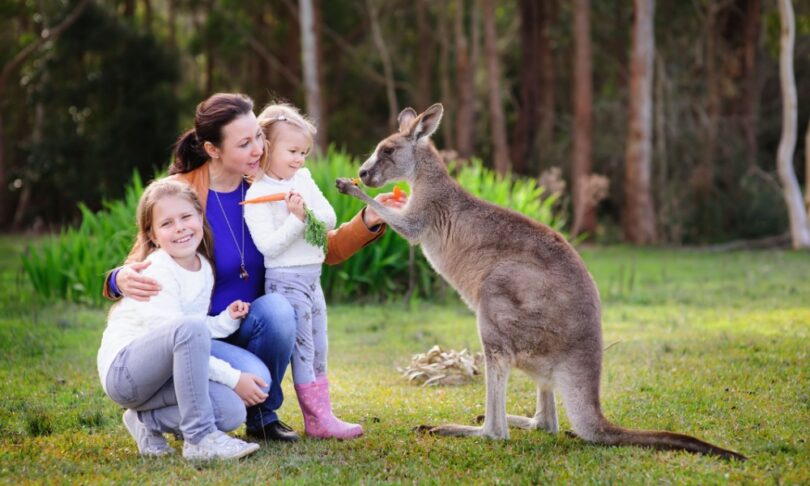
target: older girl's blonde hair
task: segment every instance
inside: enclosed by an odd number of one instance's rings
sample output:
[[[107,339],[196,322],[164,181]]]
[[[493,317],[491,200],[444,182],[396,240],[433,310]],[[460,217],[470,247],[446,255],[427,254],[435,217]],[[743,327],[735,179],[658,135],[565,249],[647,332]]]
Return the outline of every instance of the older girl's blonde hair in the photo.
[[[258,116],[257,119],[265,135],[265,150],[261,162],[262,171],[266,171],[269,164],[269,160],[271,148],[277,139],[280,127],[285,126],[291,126],[300,129],[309,139],[310,147],[314,142],[314,138],[317,133],[317,129],[313,122],[308,119],[298,108],[288,103],[273,103],[266,106]]]
[[[154,208],[158,201],[165,197],[174,196],[179,196],[189,201],[200,216],[203,221],[203,237],[197,251],[205,256],[209,261],[213,262],[213,240],[210,228],[205,218],[200,201],[194,190],[186,183],[170,179],[155,180],[147,186],[140,199],[136,213],[137,233],[135,246],[137,253],[133,260],[131,255],[128,261],[142,261],[158,248],[151,236],[154,222],[153,213]]]

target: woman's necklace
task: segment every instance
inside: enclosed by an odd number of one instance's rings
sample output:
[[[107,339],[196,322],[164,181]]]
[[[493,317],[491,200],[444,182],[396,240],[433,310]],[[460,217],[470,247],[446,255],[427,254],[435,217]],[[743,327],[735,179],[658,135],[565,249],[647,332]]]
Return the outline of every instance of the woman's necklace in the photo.
[[[226,213],[217,192],[212,190],[218,203],[227,226],[240,256],[240,268],[239,277],[243,280],[250,278],[245,266],[244,222],[244,206],[241,206],[242,216],[240,220],[241,226],[241,247],[238,243],[233,230],[230,224]],[[244,181],[240,181],[242,196],[241,200],[244,200]]]

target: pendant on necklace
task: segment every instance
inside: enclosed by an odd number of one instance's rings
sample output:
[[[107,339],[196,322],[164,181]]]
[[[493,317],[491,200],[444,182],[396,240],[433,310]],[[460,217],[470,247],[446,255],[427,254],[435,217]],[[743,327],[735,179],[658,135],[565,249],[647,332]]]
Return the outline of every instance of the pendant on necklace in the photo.
[[[249,279],[249,275],[243,263],[240,266],[240,273],[239,275],[240,279],[245,280]]]

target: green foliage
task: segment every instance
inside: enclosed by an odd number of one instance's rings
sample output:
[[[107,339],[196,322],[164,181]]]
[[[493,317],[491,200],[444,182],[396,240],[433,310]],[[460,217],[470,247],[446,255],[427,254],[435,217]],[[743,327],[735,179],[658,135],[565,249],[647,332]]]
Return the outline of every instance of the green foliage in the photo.
[[[24,268],[35,289],[45,298],[64,298],[75,302],[102,303],[103,275],[125,259],[135,236],[134,215],[143,186],[139,175],[135,173],[123,199],[104,203],[104,208],[96,214],[81,204],[82,221],[78,228],[65,229],[58,236],[30,249],[23,259]],[[322,284],[332,302],[360,299],[380,300],[405,294],[409,288],[409,244],[392,231],[387,231],[383,237],[340,265],[324,268]],[[462,185],[485,200],[511,208],[561,231],[564,221],[552,212],[554,197],[542,198],[543,191],[533,179],[502,178],[477,161],[456,170],[456,176]],[[359,163],[344,152],[331,150],[324,159],[310,163],[313,178],[335,209],[339,223],[351,220],[364,206],[359,200],[339,194],[335,186],[335,178],[352,176],[358,172]],[[413,268],[415,285],[412,294],[417,298],[441,297],[444,286],[419,251],[415,249]],[[375,194],[392,190],[392,185],[368,192]]]
[[[67,228],[57,236],[48,238],[46,242],[30,247],[22,259],[24,269],[37,293],[46,299],[59,298],[77,302],[102,303],[102,289],[105,273],[122,262],[128,253],[135,239],[135,211],[144,186],[136,171],[123,199],[104,203],[104,209],[95,213],[82,204],[80,208],[82,220],[78,228]]]
[[[718,253],[620,248],[588,250],[583,255],[604,299],[605,354],[602,381],[602,408],[609,419],[626,427],[663,429],[691,434],[750,456],[747,463],[731,463],[681,452],[592,445],[562,433],[571,429],[563,403],[558,402],[561,433],[554,435],[542,431],[511,429],[509,441],[428,436],[411,430],[419,424],[470,423],[484,411],[484,380],[457,387],[422,388],[408,383],[395,369],[435,344],[452,349],[479,349],[474,315],[460,304],[417,306],[407,312],[401,305],[337,305],[329,308],[330,376],[334,408],[338,417],[364,425],[365,437],[352,441],[326,441],[304,438],[296,444],[279,446],[268,442],[251,458],[195,466],[179,457],[144,460],[121,422],[122,409],[103,394],[95,368],[95,355],[104,325],[105,311],[68,304],[18,306],[17,301],[31,301],[33,290],[25,279],[14,285],[22,240],[0,236],[0,276],[4,293],[19,297],[13,302],[0,297],[0,475],[3,483],[156,483],[411,484],[807,484],[810,479],[810,449],[805,432],[810,419],[807,355],[810,315],[805,296],[810,295],[810,260],[800,252],[746,252]],[[535,393],[532,381],[517,370],[510,377],[506,408],[511,413],[532,415]],[[278,415],[300,433],[304,428],[289,375],[282,383],[286,398]],[[49,342],[46,355],[29,355],[24,349],[32,342]],[[182,448],[182,443],[169,438],[172,447]],[[242,438],[243,427],[233,434]]]

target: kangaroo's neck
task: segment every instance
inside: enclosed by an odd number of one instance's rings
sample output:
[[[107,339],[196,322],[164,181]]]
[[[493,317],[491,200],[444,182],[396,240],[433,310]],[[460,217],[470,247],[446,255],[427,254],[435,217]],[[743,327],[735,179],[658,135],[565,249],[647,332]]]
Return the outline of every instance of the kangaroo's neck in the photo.
[[[455,180],[450,176],[444,163],[440,156],[432,146],[428,145],[429,146],[417,148],[416,155],[418,162],[416,166],[412,183],[412,189],[414,193],[414,197],[424,200],[444,199],[448,197],[459,187]]]

